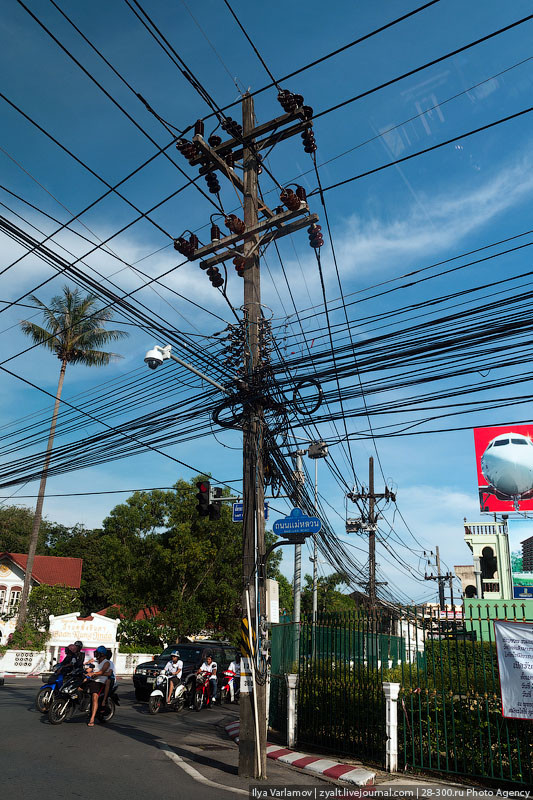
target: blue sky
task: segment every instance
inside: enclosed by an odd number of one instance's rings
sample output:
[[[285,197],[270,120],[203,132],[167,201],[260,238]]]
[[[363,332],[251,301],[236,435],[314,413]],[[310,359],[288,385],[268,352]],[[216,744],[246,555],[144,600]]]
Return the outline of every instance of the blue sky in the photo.
[[[531,115],[527,115],[326,193],[344,295],[531,228]],[[533,77],[530,22],[315,121],[321,181],[324,187],[529,107]],[[0,61],[5,95],[109,183],[118,182],[154,153],[155,147],[16,2],[11,4],[0,22]],[[442,2],[286,82],[319,112],[528,15],[530,3]],[[469,563],[469,554],[462,538],[462,518],[478,514],[472,433],[466,432],[378,440],[385,475],[397,487],[399,508],[417,540],[429,549],[439,544],[447,565]],[[311,2],[262,6],[234,0],[232,5],[276,78],[292,71],[415,7],[412,3]],[[179,128],[206,114],[206,105],[145,31],[124,1],[69,4],[56,0],[82,32],[160,115]],[[271,81],[221,1],[191,3],[153,1],[146,9],[193,72],[221,106],[239,99],[239,89],[258,89]],[[0,160],[3,186],[64,223],[104,193],[105,186],[1,100]],[[49,479],[48,494],[168,485],[190,474],[162,455],[150,453]],[[349,308],[353,334],[364,341],[371,326],[357,324],[362,316],[387,313],[401,306],[530,270],[528,250]],[[27,6],[161,147],[171,140],[168,133],[88,46],[48,0],[27,0]],[[164,234],[144,220],[109,242],[119,258],[155,277],[180,262]],[[304,231],[279,245],[299,310],[321,303],[320,283]],[[161,155],[120,189],[131,203],[146,211],[183,184],[183,175]],[[160,287],[142,290],[137,296],[171,324],[187,333],[211,335],[224,324]],[[154,338],[136,330],[120,348],[124,360],[102,371],[70,367],[65,387],[66,399],[137,368]],[[174,456],[227,482],[240,477],[241,456],[210,437],[170,449]],[[377,557],[388,578],[410,598],[430,596],[434,587],[409,578],[403,564],[420,567],[420,548],[396,515],[393,522],[399,537],[410,549],[394,544],[401,566],[382,548]],[[153,219],[173,235],[208,224],[212,207],[191,187],[153,213]],[[66,524],[97,526],[122,495],[46,499],[45,514]],[[106,239],[137,216],[125,201],[111,194],[73,224],[74,230],[95,241]],[[193,263],[165,277],[165,284],[229,321],[229,309]],[[3,374],[0,424],[18,426],[20,417],[50,406],[44,395]],[[53,270],[30,255],[0,277],[0,300],[14,300],[51,275]],[[34,350],[11,361],[8,368],[54,393],[58,366],[52,355]],[[297,138],[276,147],[267,164],[283,185],[312,167]],[[55,231],[55,224],[0,189],[0,213],[40,238]],[[263,273],[263,300],[279,322],[290,305],[273,252],[267,251]],[[142,280],[109,253],[95,252],[82,269],[96,268],[127,292],[139,286]],[[28,346],[16,324],[32,310],[13,307],[0,315],[2,361]],[[61,255],[79,258],[91,248],[72,232],[62,232],[49,242]],[[320,491],[343,517],[346,500],[323,463],[319,465]],[[256,97],[256,116],[261,121],[280,114],[274,88]],[[444,426],[498,423],[501,411],[444,419]],[[323,253],[327,297],[339,297],[329,247]],[[357,473],[364,480],[371,443],[353,444]],[[23,254],[22,247],[2,237],[2,268]],[[231,275],[230,295],[236,308],[242,303],[242,283]],[[57,278],[36,294],[45,302],[60,289],[63,281]],[[527,419],[527,405],[504,410],[505,419]],[[225,186],[222,195],[228,209],[236,205],[232,188]],[[196,174],[174,150],[171,156],[188,175]],[[310,171],[299,180],[311,191],[317,183]],[[219,441],[236,447],[238,438],[222,432]],[[18,496],[37,493],[33,482],[19,489]],[[331,523],[344,536],[342,520],[332,512]],[[271,193],[272,181],[264,174],[262,190]],[[366,427],[356,420],[349,423],[350,432]],[[364,549],[366,542],[352,537],[349,542]],[[290,557],[285,557],[284,570],[290,576]],[[321,214],[316,195],[310,207]],[[487,395],[497,405],[498,392]],[[392,422],[381,416],[373,424]]]

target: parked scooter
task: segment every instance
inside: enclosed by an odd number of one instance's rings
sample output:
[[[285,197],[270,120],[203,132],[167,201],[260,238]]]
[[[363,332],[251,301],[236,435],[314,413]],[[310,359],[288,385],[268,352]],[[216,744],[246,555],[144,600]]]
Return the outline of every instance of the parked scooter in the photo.
[[[57,725],[70,720],[76,711],[90,716],[91,704],[91,696],[83,685],[87,676],[83,669],[76,669],[64,681],[48,710],[48,718],[51,724]],[[106,705],[103,705],[103,690],[99,698],[99,706],[96,717],[102,723],[110,721],[115,713],[116,707],[120,702],[116,688],[110,689]]]
[[[156,714],[165,707],[177,711],[181,711],[185,704],[187,696],[187,687],[182,683],[178,683],[174,688],[168,705],[166,699],[168,696],[169,680],[173,677],[163,672],[156,678],[155,688],[150,695],[148,703],[148,711],[152,714]]]
[[[57,694],[57,692],[62,685],[64,680],[64,675],[62,669],[52,672],[44,673],[40,676],[44,683],[40,688],[37,694],[35,702],[37,710],[42,713],[46,713],[52,701]]]

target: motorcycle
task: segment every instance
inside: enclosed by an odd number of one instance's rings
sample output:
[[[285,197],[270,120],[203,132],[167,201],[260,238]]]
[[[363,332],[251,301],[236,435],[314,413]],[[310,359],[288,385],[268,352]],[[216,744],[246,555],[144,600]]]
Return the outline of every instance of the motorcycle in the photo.
[[[169,683],[171,676],[162,672],[156,679],[156,687],[151,694],[148,703],[148,711],[152,714],[156,714],[165,706],[178,712],[182,710],[185,704],[187,695],[187,689],[185,685],[180,683],[175,686],[168,705],[166,699],[168,696]]]
[[[200,711],[204,707],[211,705],[212,701],[210,689],[210,683],[211,673],[203,673],[201,672],[196,675],[196,682],[193,700],[193,706],[196,711]]]
[[[91,710],[91,696],[84,686],[87,676],[84,670],[80,669],[72,672],[64,681],[48,710],[48,719],[51,724],[57,725],[70,720],[76,711],[89,715]],[[106,705],[103,705],[103,690],[99,697],[99,706],[96,717],[102,723],[108,722],[114,716],[116,707],[120,702],[116,688],[114,686],[109,693]]]
[[[233,679],[234,693],[234,702],[238,702],[240,693],[240,675],[230,670],[225,670],[223,673],[223,681],[220,692],[221,698],[221,703],[232,703],[231,698],[230,684]]]
[[[64,680],[64,675],[62,670],[57,670],[53,672],[43,673],[41,677],[43,684],[38,691],[35,702],[37,710],[41,713],[46,713],[57,692],[62,685]]]

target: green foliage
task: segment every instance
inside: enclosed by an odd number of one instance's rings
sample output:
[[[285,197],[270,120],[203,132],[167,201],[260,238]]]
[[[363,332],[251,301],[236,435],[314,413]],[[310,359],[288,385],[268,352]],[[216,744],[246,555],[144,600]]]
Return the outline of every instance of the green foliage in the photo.
[[[40,584],[32,587],[28,601],[26,622],[30,629],[49,631],[49,615],[57,616],[79,610],[80,603],[78,590],[62,585],[52,585]],[[2,620],[8,620],[18,616],[18,602],[10,611],[1,616]]]
[[[519,551],[515,551],[510,553],[511,563],[511,568],[512,572],[523,572],[523,558],[522,553],[519,549]]]
[[[487,642],[458,641],[451,639],[426,640],[424,653],[419,655],[417,660],[414,664],[406,663],[386,672],[386,680],[397,681],[405,687],[415,689],[452,691],[461,694],[472,693],[499,692],[499,675],[495,643]]]
[[[292,613],[293,609],[293,584],[280,572],[277,578],[279,585],[279,604],[280,612]]]
[[[70,587],[61,585],[50,586],[43,584],[32,587],[28,600],[27,623],[37,629],[49,630],[49,615],[57,616],[79,611],[80,606],[79,591]]]
[[[49,635],[47,631],[39,631],[27,621],[21,628],[10,635],[6,644],[0,647],[0,653],[5,653],[8,649],[23,650],[40,651],[44,650]]]
[[[13,505],[0,508],[0,552],[6,552],[26,554],[28,551],[34,516],[34,511],[28,508]],[[46,540],[64,528],[56,523],[43,520],[40,527],[36,554],[41,555],[47,554]]]
[[[125,614],[133,614],[146,606],[159,609],[159,621],[186,636],[208,627],[216,634],[235,635],[239,629],[242,550],[242,525],[231,522],[230,507],[222,505],[220,521],[212,522],[207,518],[199,518],[196,511],[196,483],[203,475],[189,482],[178,480],[174,491],[135,492],[126,502],[115,507],[104,521],[101,551],[103,556],[102,575],[109,588],[109,600],[120,605]]]
[[[56,527],[47,536],[48,554],[54,556],[83,558],[83,564],[80,591],[80,611],[85,615],[99,610],[113,603],[113,594],[115,581],[109,576],[112,570],[105,553],[105,533],[101,530],[88,530],[79,524],[71,528]]]
[[[355,609],[355,601],[348,595],[341,592],[339,588],[347,583],[347,577],[340,573],[336,572],[329,575],[318,577],[317,584],[317,603],[318,611],[327,613],[334,612],[350,611]],[[301,608],[304,613],[312,613],[312,595],[313,585],[312,576],[305,574],[305,583],[302,591]]]
[[[35,296],[30,296],[31,302],[42,310],[45,324],[44,328],[24,319],[20,324],[21,329],[36,344],[42,345],[53,352],[62,362],[75,364],[80,363],[86,366],[106,366],[110,361],[122,357],[114,353],[103,352],[99,348],[111,341],[125,338],[130,334],[116,330],[108,330],[103,326],[111,320],[113,312],[110,308],[98,308],[98,297],[90,294],[83,297],[79,289],[71,290],[68,286],[63,286],[63,294],[53,297],[48,307]]]
[[[145,652],[152,652],[157,653],[170,643],[177,641],[178,631],[170,626],[162,624],[159,618],[151,618],[144,620],[122,620],[119,624],[117,631],[117,636],[120,642],[119,651],[124,653]]]

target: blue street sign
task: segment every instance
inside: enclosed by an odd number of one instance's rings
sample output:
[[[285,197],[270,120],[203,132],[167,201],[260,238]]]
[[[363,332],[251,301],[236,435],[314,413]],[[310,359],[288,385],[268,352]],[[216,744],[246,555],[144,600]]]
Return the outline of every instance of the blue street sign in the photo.
[[[524,586],[514,585],[514,599],[533,599],[533,586]]]
[[[243,502],[234,502],[232,510],[232,522],[243,522]],[[268,512],[269,508],[268,506],[268,502],[264,502],[264,510],[265,520],[268,520]]]
[[[301,509],[297,508],[293,508],[289,516],[277,521],[273,523],[273,531],[276,535],[285,536],[289,536],[292,534],[305,534],[310,535],[314,533],[318,533],[321,529],[322,523],[320,519],[316,517],[310,517],[303,513]]]

